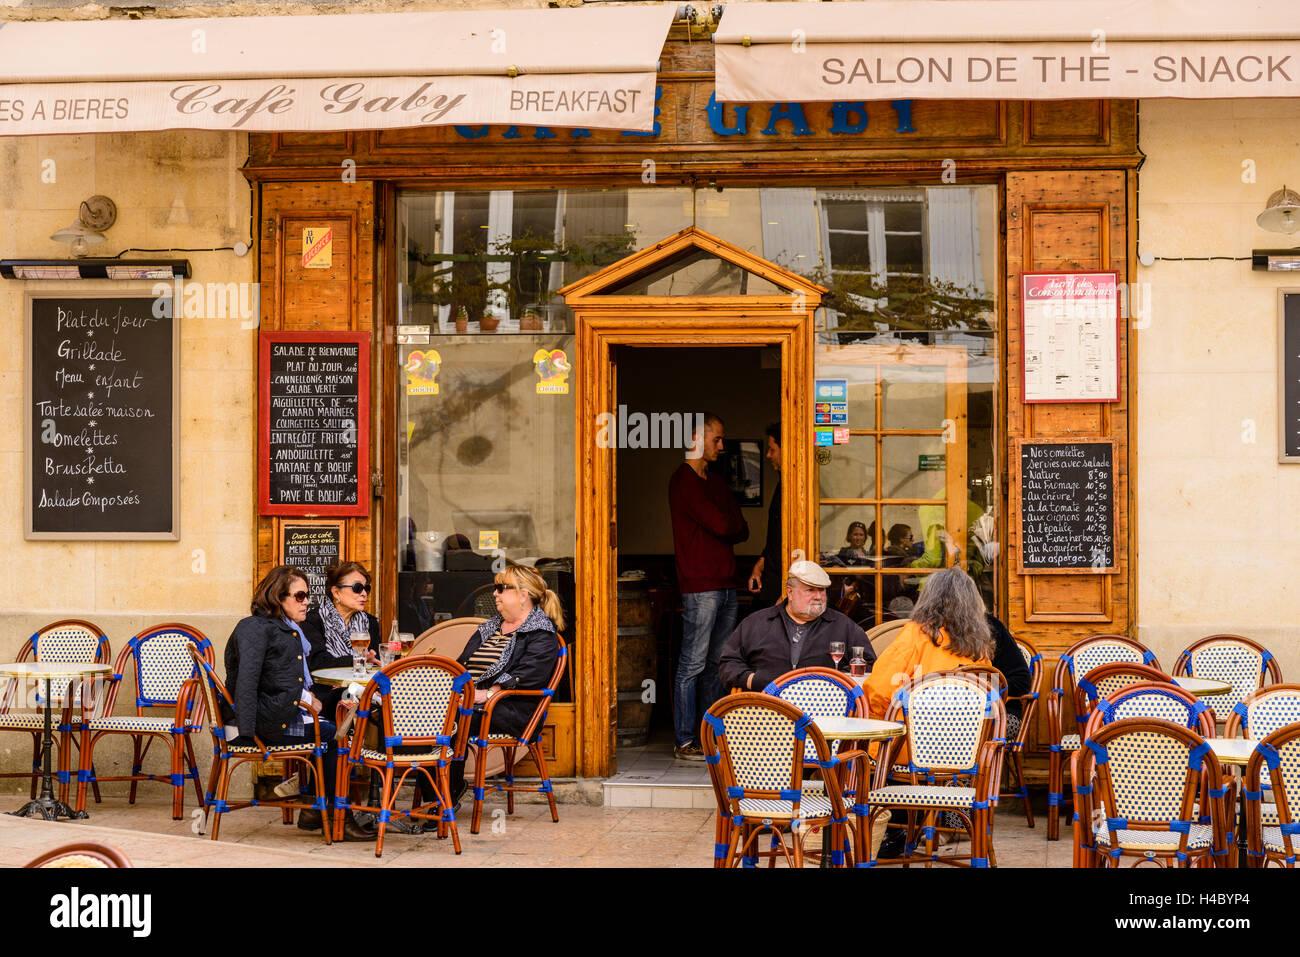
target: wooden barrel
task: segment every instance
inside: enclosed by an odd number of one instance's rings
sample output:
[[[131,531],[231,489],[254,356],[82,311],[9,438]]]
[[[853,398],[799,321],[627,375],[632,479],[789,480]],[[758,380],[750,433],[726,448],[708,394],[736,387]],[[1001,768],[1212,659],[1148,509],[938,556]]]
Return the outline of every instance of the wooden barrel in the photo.
[[[617,742],[619,746],[644,746],[647,741],[652,701],[658,695],[654,685],[646,686],[645,680],[655,681],[657,674],[657,641],[652,627],[648,586],[645,579],[619,578],[618,585],[617,641]]]

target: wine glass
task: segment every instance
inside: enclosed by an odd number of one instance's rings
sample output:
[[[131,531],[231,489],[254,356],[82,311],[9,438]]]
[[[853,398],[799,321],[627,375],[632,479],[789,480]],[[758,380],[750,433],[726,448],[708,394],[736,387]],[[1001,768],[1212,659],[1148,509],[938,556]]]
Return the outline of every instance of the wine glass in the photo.
[[[839,641],[833,641],[829,643],[829,653],[836,667],[838,667],[845,653],[846,647],[845,642]]]

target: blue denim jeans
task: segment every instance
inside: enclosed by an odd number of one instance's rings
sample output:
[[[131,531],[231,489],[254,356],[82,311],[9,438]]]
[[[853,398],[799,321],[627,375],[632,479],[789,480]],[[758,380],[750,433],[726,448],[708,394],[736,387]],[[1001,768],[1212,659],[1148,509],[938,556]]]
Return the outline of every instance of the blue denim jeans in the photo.
[[[673,706],[676,743],[680,746],[697,739],[702,714],[724,693],[718,678],[718,664],[723,644],[736,628],[737,608],[737,592],[732,589],[683,594],[683,636],[674,684]]]

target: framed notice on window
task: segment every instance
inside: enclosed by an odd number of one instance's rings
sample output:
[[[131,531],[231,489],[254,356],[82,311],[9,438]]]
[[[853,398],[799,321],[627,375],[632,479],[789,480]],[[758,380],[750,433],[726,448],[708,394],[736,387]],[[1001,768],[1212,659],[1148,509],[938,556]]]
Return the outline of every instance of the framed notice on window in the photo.
[[[1021,275],[1023,402],[1031,403],[1119,402],[1119,316],[1118,273],[1108,272],[1025,273]]]

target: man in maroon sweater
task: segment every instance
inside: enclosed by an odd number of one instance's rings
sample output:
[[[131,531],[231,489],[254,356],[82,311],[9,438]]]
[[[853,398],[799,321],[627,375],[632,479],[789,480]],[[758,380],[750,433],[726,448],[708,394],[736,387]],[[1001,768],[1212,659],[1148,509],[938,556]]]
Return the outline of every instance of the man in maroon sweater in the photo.
[[[676,675],[673,707],[677,757],[695,760],[704,759],[697,739],[701,714],[724,693],[718,681],[718,662],[724,643],[735,628],[737,612],[736,572],[733,545],[747,540],[749,531],[727,481],[708,471],[708,464],[716,460],[723,447],[724,423],[715,415],[706,412],[685,460],[669,481],[669,498],[678,581],[683,603],[683,637]]]

